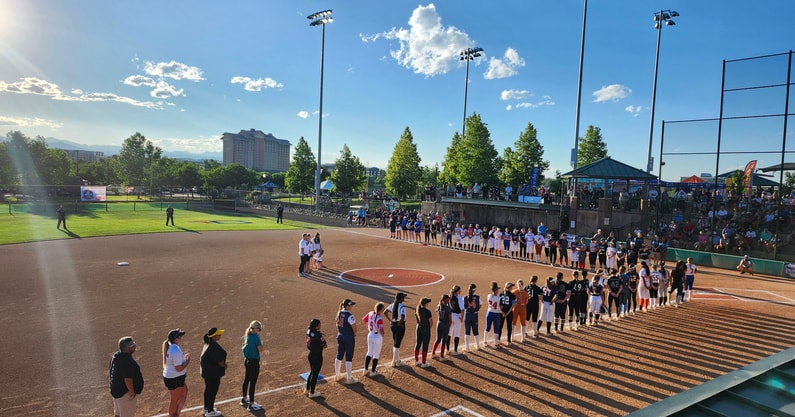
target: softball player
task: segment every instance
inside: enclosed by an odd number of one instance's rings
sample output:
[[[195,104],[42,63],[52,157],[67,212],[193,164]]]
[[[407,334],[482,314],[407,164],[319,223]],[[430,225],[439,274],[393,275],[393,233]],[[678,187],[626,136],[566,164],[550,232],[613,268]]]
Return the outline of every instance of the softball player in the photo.
[[[481,245],[482,230],[479,224],[476,224],[473,230],[472,243],[472,250],[478,252],[476,251],[480,251]]]
[[[430,342],[432,313],[427,307],[427,304],[433,301],[429,298],[422,298],[415,311],[415,317],[417,321],[416,332],[416,343],[414,351],[415,365],[425,368],[431,366],[427,362],[427,354]],[[422,354],[422,363],[419,359],[420,351]]]
[[[553,277],[548,277],[546,285],[541,288],[541,299],[542,303],[541,308],[541,312],[536,327],[536,334],[539,332],[542,322],[546,321],[546,333],[550,336],[552,322],[554,315],[554,301],[557,297],[557,289]]]
[[[393,359],[392,366],[395,367],[400,366],[402,363],[400,359],[400,347],[405,334],[406,309],[403,303],[407,295],[406,293],[398,292],[395,296],[394,302],[388,306],[383,315],[390,321],[390,327],[393,338]]]
[[[538,320],[539,312],[539,304],[541,301],[542,295],[541,288],[537,285],[538,277],[534,275],[532,276],[529,284],[523,289],[528,295],[528,300],[525,320],[529,321],[534,333],[534,337],[538,337],[538,330],[535,324]]]
[[[527,327],[526,323],[527,321],[527,305],[529,301],[529,295],[525,288],[524,282],[520,279],[519,279],[516,286],[512,291],[516,301],[516,303],[514,307],[513,318],[511,325],[514,326],[520,323],[522,342],[526,341]]]
[[[464,298],[460,295],[461,291],[461,286],[455,285],[451,290],[449,304],[451,311],[451,322],[447,342],[447,350],[450,351],[450,339],[453,339],[454,345],[454,349],[451,354],[456,355],[458,354],[458,350],[463,322],[463,314],[465,306],[464,302]]]
[[[500,308],[500,301],[501,297],[498,293],[500,289],[496,281],[493,281],[491,287],[491,293],[487,299],[487,306],[486,325],[484,333],[484,347],[487,347],[487,336],[489,331],[493,331],[494,348],[501,348],[499,337],[500,325],[500,319],[502,316],[502,311]]]
[[[541,254],[543,249],[545,245],[545,240],[544,235],[539,233],[534,236],[534,247],[535,259],[537,262],[541,262]]]
[[[571,297],[571,291],[569,286],[563,279],[563,272],[557,272],[557,281],[555,284],[557,289],[554,301],[555,309],[555,330],[563,333],[566,317],[566,311],[568,303]]]
[[[691,300],[693,287],[695,278],[695,275],[697,271],[697,267],[694,263],[692,257],[688,257],[685,266],[685,280],[684,289],[685,291],[681,299],[683,303],[685,300],[685,294],[688,302]]]
[[[593,281],[589,289],[590,299],[590,303],[589,324],[597,325],[601,314],[602,298],[604,288],[600,282],[600,278],[597,274],[593,279]]]
[[[349,299],[345,299],[340,305],[340,308],[336,316],[335,320],[338,330],[337,338],[338,348],[335,364],[336,380],[340,380],[341,375],[340,373],[343,357],[345,358],[345,366],[347,377],[346,384],[352,384],[360,382],[352,376],[352,362],[355,345],[356,323],[355,316],[350,312],[350,308],[356,303]]]
[[[474,335],[475,348],[479,347],[478,313],[481,307],[480,296],[475,294],[476,284],[472,283],[469,287],[468,294],[464,299],[465,311],[464,319],[465,335],[465,347],[467,351],[470,351],[469,339],[470,335]]]
[[[372,377],[379,374],[376,370],[383,342],[384,325],[382,315],[386,306],[380,302],[375,305],[374,310],[363,317],[363,322],[368,330],[367,344],[368,348],[365,360],[363,375],[367,375],[370,363],[372,359],[372,368],[368,375]]]
[[[441,343],[440,361],[448,360],[445,357],[445,349],[449,349],[449,341],[450,327],[452,323],[452,312],[450,306],[451,297],[447,294],[443,294],[436,309],[437,313],[437,337],[434,343],[432,351],[432,356],[436,356],[436,351]]]

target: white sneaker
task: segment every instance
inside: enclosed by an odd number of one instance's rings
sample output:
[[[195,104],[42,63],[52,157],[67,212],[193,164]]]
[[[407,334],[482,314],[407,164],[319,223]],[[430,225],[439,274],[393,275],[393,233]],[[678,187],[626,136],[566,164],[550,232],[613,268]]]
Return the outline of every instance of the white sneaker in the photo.
[[[355,378],[349,378],[344,382],[349,385],[359,383],[359,380]]]
[[[207,417],[219,417],[223,414],[215,410],[211,410],[213,411],[208,411],[204,413],[204,416]]]
[[[261,410],[262,408],[262,406],[256,402],[251,402],[248,407],[251,410]]]
[[[379,375],[381,375],[381,373],[376,371],[373,371],[369,372],[369,374],[370,377],[375,377]]]
[[[308,398],[316,398],[321,397],[321,394],[318,392],[314,392],[316,393],[310,393],[308,396]]]
[[[427,368],[431,366],[431,364],[426,362],[427,363],[423,363],[419,366],[422,368]]]

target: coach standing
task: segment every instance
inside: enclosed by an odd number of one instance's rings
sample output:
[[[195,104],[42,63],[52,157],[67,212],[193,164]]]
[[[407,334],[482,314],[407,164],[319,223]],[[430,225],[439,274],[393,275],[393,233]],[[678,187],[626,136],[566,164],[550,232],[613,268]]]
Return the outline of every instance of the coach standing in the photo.
[[[307,233],[304,233],[300,242],[299,243],[299,249],[300,263],[298,273],[298,277],[305,277],[306,275],[304,272],[306,266],[310,258],[311,250],[310,245],[310,241],[311,235]]]
[[[119,349],[113,356],[109,365],[109,387],[110,393],[113,398],[114,410],[115,417],[132,417],[135,415],[137,406],[137,397],[142,391],[144,384],[143,377],[139,365],[132,356],[136,349],[136,344],[131,336],[125,336],[118,341]]]

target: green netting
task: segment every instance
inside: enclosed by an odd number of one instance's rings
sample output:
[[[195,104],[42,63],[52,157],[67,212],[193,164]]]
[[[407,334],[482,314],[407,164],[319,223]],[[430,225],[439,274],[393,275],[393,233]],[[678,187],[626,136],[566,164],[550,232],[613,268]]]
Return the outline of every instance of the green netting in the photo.
[[[689,257],[692,257],[696,265],[700,265],[711,266],[733,270],[740,262],[741,257],[739,256],[707,252],[673,248],[669,248],[667,252],[667,260],[669,263],[681,260],[685,260]],[[755,258],[751,258],[755,272],[772,275],[785,276],[785,272],[786,266],[790,263],[765,259]]]

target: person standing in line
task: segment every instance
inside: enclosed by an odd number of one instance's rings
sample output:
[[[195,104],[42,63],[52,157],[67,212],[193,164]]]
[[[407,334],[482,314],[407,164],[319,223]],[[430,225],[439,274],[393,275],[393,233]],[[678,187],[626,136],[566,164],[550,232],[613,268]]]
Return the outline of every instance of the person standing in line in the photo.
[[[115,417],[134,417],[137,409],[137,398],[143,390],[144,385],[144,381],[139,365],[132,355],[135,353],[137,345],[132,336],[125,336],[118,340],[119,349],[112,357],[109,364],[109,387],[110,393],[113,399]]]
[[[668,302],[668,291],[670,283],[670,275],[665,265],[664,259],[660,264],[659,273],[660,271],[660,277],[658,290],[659,302],[659,306],[667,306]]]
[[[423,368],[429,367],[430,365],[427,361],[427,354],[430,342],[432,313],[427,307],[427,304],[433,301],[429,298],[422,298],[416,309],[415,316],[417,321],[416,332],[416,343],[414,353],[415,364]],[[420,354],[421,353],[422,360],[420,363]]]
[[[227,365],[226,361],[227,353],[220,345],[218,341],[224,333],[224,330],[213,327],[203,336],[204,344],[200,360],[201,375],[205,382],[203,417],[217,417],[223,414],[214,409],[216,397],[220,386],[221,378],[224,376]]]
[[[496,281],[491,282],[491,293],[487,299],[487,305],[486,324],[484,332],[484,347],[488,347],[488,337],[489,331],[493,331],[493,337],[494,347],[498,349],[502,348],[500,341],[500,321],[502,317],[502,311],[500,308],[500,302],[499,287]]]
[[[384,313],[384,315],[389,322],[390,320],[390,329],[392,333],[393,341],[393,357],[392,366],[395,367],[402,365],[400,358],[400,349],[402,341],[405,335],[406,307],[402,304],[408,294],[399,292],[395,295],[395,301],[387,307]]]
[[[572,279],[569,284],[571,294],[568,305],[568,325],[569,329],[573,330],[578,326],[584,324],[584,318],[587,312],[580,308],[582,304],[586,304],[586,311],[587,309],[587,271],[583,269],[581,279],[579,271],[576,270],[572,272]]]
[[[639,280],[639,276],[636,269],[636,265],[632,264],[628,272],[629,280],[627,287],[629,289],[629,293],[627,305],[627,314],[634,314],[638,310],[639,306],[638,302]]]
[[[242,386],[242,398],[240,402],[241,405],[251,410],[259,410],[263,407],[254,401],[254,396],[260,369],[261,352],[263,351],[263,346],[260,335],[262,328],[261,322],[255,320],[251,322],[243,337],[242,351],[244,358],[245,374]]]
[[[653,264],[650,273],[650,284],[649,288],[650,300],[650,304],[649,308],[652,310],[657,309],[659,305],[659,287],[660,283],[661,275],[659,271],[659,267],[657,264]]]
[[[305,277],[306,275],[305,271],[307,263],[309,262],[311,254],[311,242],[310,244],[311,235],[308,233],[304,233],[301,240],[299,242],[299,253],[300,261],[298,273],[298,277]]]
[[[553,239],[551,234],[547,234],[545,241],[547,246],[545,249],[547,252],[547,256],[546,258],[548,263],[553,266],[557,265],[557,261],[558,247],[557,249],[558,241],[555,239]]]
[[[441,343],[440,361],[446,361],[445,352],[446,347],[449,351],[449,343],[452,320],[452,312],[450,305],[451,297],[447,294],[443,294],[436,309],[437,315],[437,337],[433,346],[432,352],[432,356],[436,356],[436,351]]]
[[[680,300],[684,298],[684,286],[685,274],[686,266],[684,261],[678,260],[671,274],[672,279],[671,282],[671,286],[669,290],[669,294],[673,294],[674,290],[676,293],[673,300],[674,307],[678,307],[680,303]]]
[[[179,329],[173,329],[168,334],[167,338],[163,343],[163,377],[164,383],[170,394],[169,413],[169,417],[178,417],[185,404],[188,393],[188,387],[185,381],[188,366],[190,362],[190,353],[183,353],[180,346],[185,332]]]
[[[477,287],[475,283],[471,283],[468,290],[468,295],[464,297],[465,312],[464,317],[465,339],[465,347],[467,352],[471,352],[469,342],[470,336],[474,336],[475,348],[476,350],[480,344],[479,340],[478,319],[478,313],[481,307],[480,296],[474,293]]]
[[[555,317],[555,328],[556,332],[563,332],[566,319],[566,311],[568,303],[571,298],[571,290],[569,284],[564,281],[562,272],[557,272],[557,280],[555,284],[556,288],[556,295],[554,299],[555,311],[554,315]]]
[[[316,398],[322,395],[315,391],[317,382],[323,362],[323,351],[327,346],[327,342],[321,330],[321,321],[316,318],[311,320],[306,335],[306,344],[308,351],[308,359],[310,367],[310,371],[304,393],[310,398]]]
[[[283,224],[283,218],[284,208],[282,204],[280,203],[277,207],[276,212],[277,210],[277,216],[276,223],[279,224]]]
[[[614,268],[609,270],[610,276],[607,281],[608,298],[607,309],[608,317],[612,320],[612,308],[615,303],[616,309],[616,315],[615,319],[616,321],[621,313],[620,300],[623,290],[623,286],[621,278],[618,274],[617,270]]]
[[[529,284],[523,290],[528,294],[525,320],[530,323],[531,329],[532,327],[534,337],[538,337],[538,330],[536,325],[535,325],[538,320],[539,310],[539,304],[541,300],[541,289],[537,284],[538,276],[532,276]]]
[[[63,224],[64,229],[68,230],[68,228],[66,224],[66,211],[63,206],[64,205],[60,205],[58,209],[56,210],[57,220],[57,229],[60,229],[61,224]]]
[[[630,276],[625,265],[621,265],[619,268],[619,275],[621,279],[622,291],[620,295],[619,302],[620,307],[619,312],[620,313],[619,317],[626,317],[628,313],[628,305],[631,291],[629,287],[631,280]]]
[[[346,374],[347,377],[344,383],[353,384],[360,382],[352,376],[352,362],[355,345],[355,337],[357,329],[355,317],[350,311],[351,307],[357,303],[349,299],[344,299],[341,303],[335,319],[338,331],[337,337],[338,347],[335,363],[335,374],[338,381],[341,379],[341,368],[344,358]]]
[[[559,238],[557,247],[559,251],[559,264],[564,267],[567,267],[569,263],[568,253],[569,247],[569,243],[566,234],[562,233]]]
[[[639,263],[638,274],[639,275],[638,282],[638,292],[639,306],[641,311],[648,311],[649,307],[650,289],[651,285],[650,270],[646,261],[642,261]]]
[[[170,222],[173,227],[174,225],[174,210],[172,206],[170,205],[169,204],[166,210],[166,224],[164,225],[168,226]]]
[[[557,297],[557,288],[554,282],[554,278],[549,276],[545,286],[541,288],[541,313],[539,316],[536,326],[536,335],[540,330],[541,326],[544,321],[546,322],[546,331],[547,335],[551,335],[551,328],[555,310],[555,306],[554,302]],[[562,277],[562,273],[557,273]]]
[[[600,317],[603,300],[602,300],[604,288],[601,282],[599,274],[595,275],[591,284],[588,290],[590,297],[590,303],[589,324],[598,325]]]
[[[502,293],[500,295],[500,311],[501,309],[500,324],[497,339],[498,343],[501,339],[503,329],[505,329],[507,333],[507,343],[512,343],[513,320],[514,316],[514,310],[516,303],[516,298],[512,290],[514,286],[513,282],[509,281],[505,283]]]
[[[451,311],[451,321],[449,333],[447,340],[447,344],[446,348],[450,353],[450,340],[453,339],[453,349],[450,354],[455,355],[459,354],[458,350],[463,322],[463,315],[465,307],[464,299],[461,295],[461,286],[455,285],[451,290],[449,304]]]
[[[693,288],[695,280],[695,276],[697,272],[697,266],[693,261],[693,257],[688,257],[685,266],[685,273],[684,292],[681,298],[681,302],[685,302],[685,296],[688,302],[691,300]]]
[[[523,280],[519,279],[516,284],[512,292],[516,301],[514,307],[512,323],[509,325],[513,326],[520,325],[520,333],[522,337],[522,342],[527,341],[527,305],[529,301],[529,295],[525,288]]]
[[[377,371],[377,366],[382,348],[383,342],[384,325],[382,315],[385,308],[385,303],[379,302],[374,306],[374,310],[371,311],[363,317],[363,323],[368,330],[367,345],[367,351],[364,368],[363,375],[367,375],[369,370],[369,376],[373,377],[379,375]],[[370,363],[372,360],[372,368],[370,371]]]

